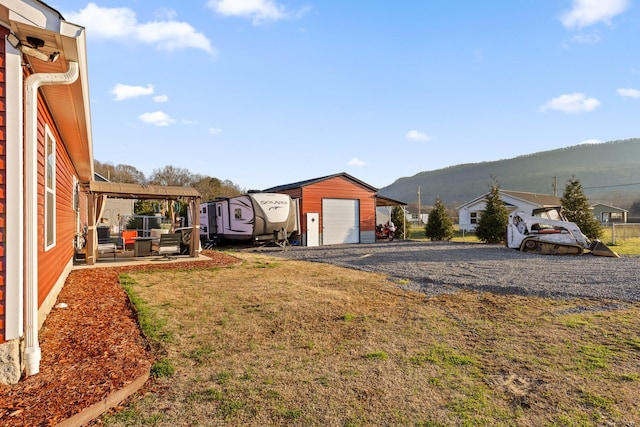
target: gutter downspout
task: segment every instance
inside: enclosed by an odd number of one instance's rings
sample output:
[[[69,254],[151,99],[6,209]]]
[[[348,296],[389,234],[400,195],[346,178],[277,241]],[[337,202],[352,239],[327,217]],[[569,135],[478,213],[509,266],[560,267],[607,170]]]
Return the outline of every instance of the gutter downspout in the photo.
[[[69,61],[68,71],[64,73],[41,73],[30,75],[25,81],[25,174],[25,211],[26,215],[25,224],[25,286],[26,338],[25,353],[26,375],[30,376],[39,373],[41,354],[38,338],[38,248],[37,218],[38,198],[37,175],[38,166],[37,159],[38,142],[37,137],[37,126],[38,90],[41,86],[50,85],[66,85],[74,83],[79,78],[79,68],[77,62]]]

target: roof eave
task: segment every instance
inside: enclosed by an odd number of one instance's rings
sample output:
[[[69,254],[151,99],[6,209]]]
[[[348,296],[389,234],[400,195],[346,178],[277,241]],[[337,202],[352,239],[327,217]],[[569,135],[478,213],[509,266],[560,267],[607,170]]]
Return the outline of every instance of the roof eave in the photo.
[[[89,182],[93,176],[92,132],[86,47],[86,33],[83,27],[65,21],[59,13],[40,1],[41,7],[31,7],[22,2],[9,1],[5,3],[11,31],[23,40],[28,36],[37,37],[45,41],[42,51],[46,53],[61,52],[56,62],[45,62],[23,54],[23,59],[34,73],[63,73],[68,70],[70,61],[76,62],[79,67],[79,78],[71,85],[62,85],[42,86],[40,91],[49,110],[80,181]]]

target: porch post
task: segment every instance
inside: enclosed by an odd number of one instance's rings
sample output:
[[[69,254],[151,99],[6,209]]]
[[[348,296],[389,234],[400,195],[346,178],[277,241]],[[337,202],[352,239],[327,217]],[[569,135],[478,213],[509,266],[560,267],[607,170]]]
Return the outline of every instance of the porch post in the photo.
[[[87,222],[88,222],[86,239],[85,248],[86,253],[85,256],[86,260],[86,264],[91,265],[95,264],[97,248],[96,247],[96,223],[95,202],[95,198],[94,193],[89,192],[88,195],[88,201],[87,205],[88,211],[88,215]]]

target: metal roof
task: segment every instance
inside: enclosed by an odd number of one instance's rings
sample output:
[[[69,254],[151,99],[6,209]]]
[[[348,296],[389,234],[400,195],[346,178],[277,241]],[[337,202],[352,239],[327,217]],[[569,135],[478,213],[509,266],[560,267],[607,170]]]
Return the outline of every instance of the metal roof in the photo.
[[[289,184],[282,185],[273,187],[263,190],[265,192],[276,192],[294,189],[299,188],[317,183],[323,181],[330,179],[339,177],[343,177],[356,183],[374,192],[378,192],[378,189],[346,173],[342,172],[322,177],[301,181]]]
[[[384,196],[376,195],[376,206],[393,206],[400,205],[405,206],[408,204],[404,202],[403,202],[393,199]]]

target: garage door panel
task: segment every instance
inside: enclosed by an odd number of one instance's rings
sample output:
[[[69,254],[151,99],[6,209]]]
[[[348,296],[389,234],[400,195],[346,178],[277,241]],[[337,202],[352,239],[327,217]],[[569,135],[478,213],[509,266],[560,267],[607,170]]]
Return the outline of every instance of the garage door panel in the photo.
[[[323,245],[341,244],[348,243],[359,243],[360,237],[359,210],[359,199],[323,199],[322,203],[323,207],[322,217],[323,231]]]

